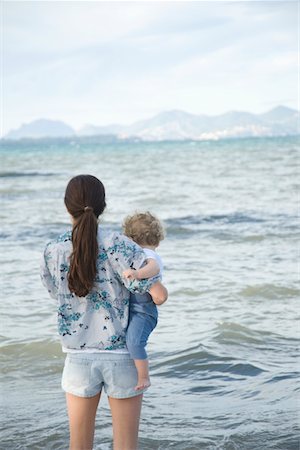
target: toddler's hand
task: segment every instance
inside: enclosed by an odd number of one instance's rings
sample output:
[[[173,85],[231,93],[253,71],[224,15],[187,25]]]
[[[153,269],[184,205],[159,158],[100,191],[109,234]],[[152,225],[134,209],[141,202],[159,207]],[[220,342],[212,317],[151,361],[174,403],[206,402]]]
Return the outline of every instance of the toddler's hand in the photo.
[[[137,277],[137,271],[132,269],[128,269],[124,271],[123,272],[123,277],[129,279],[136,279]]]

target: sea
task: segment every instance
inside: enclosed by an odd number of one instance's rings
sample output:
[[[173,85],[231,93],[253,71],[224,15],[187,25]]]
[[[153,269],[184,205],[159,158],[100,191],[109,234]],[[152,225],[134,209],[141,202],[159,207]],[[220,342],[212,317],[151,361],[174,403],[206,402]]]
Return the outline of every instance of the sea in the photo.
[[[169,291],[169,300],[159,308],[159,324],[149,339],[148,349],[152,385],[144,397],[140,429],[139,450],[299,450],[299,341],[299,261],[298,170],[299,141],[297,137],[282,137],[193,142],[105,142],[86,139],[2,141],[0,151],[1,215],[0,254],[1,292],[0,312],[1,316],[1,450],[68,450],[68,423],[64,394],[59,386],[65,356],[61,351],[56,326],[56,306],[40,282],[39,262],[46,243],[71,227],[63,200],[66,185],[72,176],[83,173],[95,175],[103,181],[107,195],[107,208],[98,226],[120,231],[124,217],[136,211],[151,211],[163,221],[167,234],[158,251],[164,262],[164,283]],[[96,420],[95,450],[112,450],[111,418],[107,398],[103,393]]]

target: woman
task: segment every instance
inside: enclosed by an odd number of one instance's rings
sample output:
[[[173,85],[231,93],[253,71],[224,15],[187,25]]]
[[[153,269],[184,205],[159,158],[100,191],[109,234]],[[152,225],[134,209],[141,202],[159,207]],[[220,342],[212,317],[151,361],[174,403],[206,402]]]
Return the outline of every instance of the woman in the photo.
[[[48,244],[45,249],[41,273],[41,278],[49,293],[58,302],[58,329],[61,340],[63,351],[67,353],[62,379],[62,387],[66,394],[70,431],[70,450],[87,450],[93,448],[95,417],[103,385],[108,397],[112,415],[114,450],[133,450],[137,448],[138,429],[143,394],[135,389],[137,378],[136,368],[126,349],[126,329],[128,322],[130,292],[149,293],[159,304],[167,300],[167,291],[157,277],[141,280],[130,280],[121,278],[123,271],[129,268],[138,269],[144,264],[145,256],[142,249],[132,241],[119,233],[104,231],[98,224],[98,218],[106,207],[104,187],[100,180],[90,175],[80,175],[70,179],[65,194],[65,205],[72,218],[72,231],[66,233]]]

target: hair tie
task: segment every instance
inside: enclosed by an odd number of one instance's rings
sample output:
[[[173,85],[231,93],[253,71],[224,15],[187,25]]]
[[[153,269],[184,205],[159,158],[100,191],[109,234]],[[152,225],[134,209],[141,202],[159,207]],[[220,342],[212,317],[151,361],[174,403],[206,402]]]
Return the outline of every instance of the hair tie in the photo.
[[[93,208],[90,206],[85,206],[84,208],[84,212],[91,211],[93,211]]]

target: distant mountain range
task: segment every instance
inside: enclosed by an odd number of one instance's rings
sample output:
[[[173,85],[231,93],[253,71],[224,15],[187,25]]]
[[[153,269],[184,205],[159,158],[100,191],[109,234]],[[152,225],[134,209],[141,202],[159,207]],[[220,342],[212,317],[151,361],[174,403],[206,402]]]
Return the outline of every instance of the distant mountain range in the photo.
[[[54,137],[61,137],[106,136],[111,135],[118,139],[136,139],[144,141],[183,140],[216,140],[226,138],[287,136],[300,134],[298,111],[284,106],[279,106],[263,114],[253,114],[246,112],[232,111],[218,116],[196,115],[179,110],[174,110],[161,113],[149,119],[138,121],[130,125],[123,125],[115,124],[104,126],[86,125],[77,132],[64,122],[44,119],[40,119],[27,124],[23,124],[20,128],[11,131],[3,138],[11,139]]]
[[[39,119],[26,124],[21,125],[18,129],[10,131],[4,138],[7,139],[37,138],[50,137],[65,137],[74,136],[75,132],[70,126],[61,121],[55,120]]]

